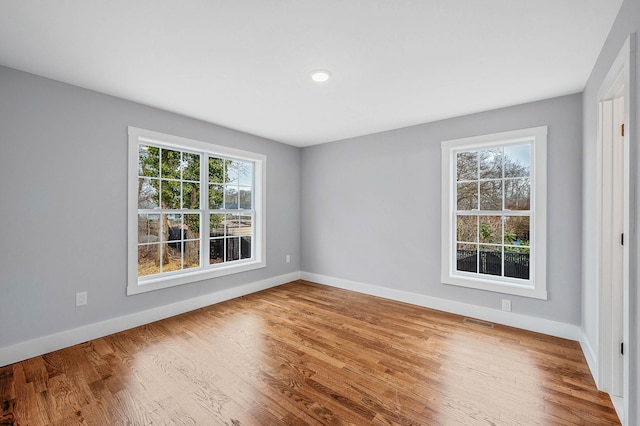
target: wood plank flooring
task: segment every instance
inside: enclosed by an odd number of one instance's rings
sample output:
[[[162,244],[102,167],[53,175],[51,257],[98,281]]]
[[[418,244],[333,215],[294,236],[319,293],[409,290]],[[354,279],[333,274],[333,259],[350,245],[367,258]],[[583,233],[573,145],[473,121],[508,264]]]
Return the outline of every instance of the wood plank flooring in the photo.
[[[352,424],[358,425],[619,425],[608,395],[597,391],[578,343],[497,325],[492,328],[466,322],[459,316],[306,282],[298,281],[0,368],[0,425],[86,424],[90,425],[147,424],[250,425]]]

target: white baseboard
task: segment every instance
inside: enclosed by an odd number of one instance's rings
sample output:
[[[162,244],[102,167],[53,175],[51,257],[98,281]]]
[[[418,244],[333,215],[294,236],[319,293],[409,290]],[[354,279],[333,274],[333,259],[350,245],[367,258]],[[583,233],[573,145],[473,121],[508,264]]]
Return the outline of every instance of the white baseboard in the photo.
[[[585,334],[584,330],[580,330],[580,337],[579,342],[581,346],[583,352],[592,376],[595,382],[598,389],[600,389],[598,378],[598,358],[591,344]]]
[[[590,370],[591,374],[594,379],[596,386],[599,390],[602,390],[598,372],[599,368],[598,363],[598,358],[591,344],[585,334],[583,329],[581,330],[580,337],[580,344]],[[624,416],[625,402],[623,398],[610,394],[609,396],[619,419],[624,423]]]
[[[252,293],[300,279],[299,271],[283,275],[208,294],[194,298],[184,300],[170,304],[95,323],[69,330],[0,348],[0,367],[91,340],[190,311]]]
[[[26,341],[0,348],[0,366],[6,365],[94,339],[214,304],[297,280],[302,279],[326,285],[452,313],[568,339],[580,341],[592,374],[597,366],[595,354],[587,341],[582,338],[579,326],[510,312],[506,312],[484,307],[362,283],[306,272],[295,272],[283,275],[150,309]]]
[[[545,334],[577,341],[580,337],[580,326],[549,320],[542,318],[513,313],[465,303],[413,293],[352,281],[302,271],[299,275],[301,279],[335,287],[407,303],[496,323]]]
[[[612,404],[620,421],[624,418],[624,399],[620,397],[619,397],[609,394]]]

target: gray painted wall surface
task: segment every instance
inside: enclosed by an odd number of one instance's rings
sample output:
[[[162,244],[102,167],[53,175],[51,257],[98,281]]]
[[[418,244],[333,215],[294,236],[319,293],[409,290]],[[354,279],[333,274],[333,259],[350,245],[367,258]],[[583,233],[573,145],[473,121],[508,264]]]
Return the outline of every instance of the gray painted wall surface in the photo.
[[[583,179],[583,277],[582,324],[585,337],[594,350],[598,351],[598,304],[599,292],[597,284],[598,265],[598,237],[594,231],[597,227],[597,177],[595,173],[597,161],[598,92],[613,63],[629,35],[640,31],[640,0],[625,0],[621,8],[589,79],[583,93],[583,161],[585,173]],[[640,262],[640,253],[637,249],[640,245],[637,229],[640,212],[640,185],[632,189],[631,197],[635,197],[636,217],[631,218],[632,234],[636,236],[632,243],[630,257],[631,270],[630,289],[631,311],[630,328],[635,335],[631,342],[625,342],[625,349],[628,348],[631,365],[630,376],[632,380],[631,387],[634,393],[628,398],[632,401],[629,419],[637,419],[632,424],[640,424],[640,394],[637,389],[640,382],[640,372],[638,368],[640,335],[638,326],[640,322],[638,283],[638,266]],[[636,33],[635,128],[626,126],[633,134],[635,142],[632,155],[632,173],[638,183],[639,159],[637,145],[640,141],[640,87],[638,83],[638,70],[640,70],[640,57],[637,53],[638,37]]]
[[[573,324],[580,324],[582,163],[581,154],[581,95],[577,94],[558,98],[306,148],[302,152],[302,270],[308,272],[498,309],[502,298],[512,299],[513,312]],[[446,285],[440,283],[440,257],[441,141],[548,124],[548,301],[544,301]]]
[[[0,216],[2,224],[0,240],[0,347],[217,291],[299,270],[300,229],[300,149],[293,147],[3,67],[0,67]],[[133,296],[126,297],[127,169],[127,129],[129,125],[260,153],[267,155],[267,268]],[[88,291],[88,306],[75,308],[75,292]],[[286,254],[292,254],[292,263],[286,264],[284,260]]]

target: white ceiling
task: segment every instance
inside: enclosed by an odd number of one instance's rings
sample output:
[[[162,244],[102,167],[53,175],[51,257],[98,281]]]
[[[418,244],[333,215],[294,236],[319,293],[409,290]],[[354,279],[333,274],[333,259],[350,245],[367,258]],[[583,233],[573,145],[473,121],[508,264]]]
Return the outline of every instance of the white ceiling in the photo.
[[[0,64],[294,145],[307,146],[582,91],[622,1],[608,0],[194,0],[0,0]],[[314,83],[308,76],[316,68],[330,69],[334,77],[327,83]]]

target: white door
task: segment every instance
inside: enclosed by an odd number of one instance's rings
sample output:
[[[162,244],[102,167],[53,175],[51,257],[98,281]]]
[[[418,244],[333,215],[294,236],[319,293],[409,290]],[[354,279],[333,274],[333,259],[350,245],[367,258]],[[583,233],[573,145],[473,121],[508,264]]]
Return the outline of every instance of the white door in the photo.
[[[612,99],[603,100],[601,104],[602,158],[602,188],[601,211],[602,226],[601,270],[602,309],[611,316],[610,330],[603,330],[604,346],[603,361],[608,371],[603,372],[608,379],[607,391],[614,396],[623,397],[623,356],[620,350],[624,335],[623,318],[624,243],[625,181],[625,141],[622,134],[624,115],[624,99],[620,94],[620,90],[613,90]]]

